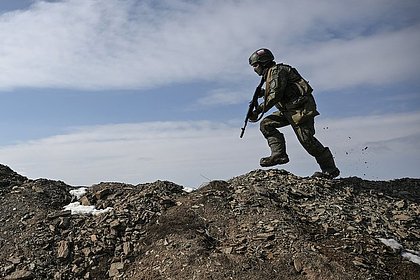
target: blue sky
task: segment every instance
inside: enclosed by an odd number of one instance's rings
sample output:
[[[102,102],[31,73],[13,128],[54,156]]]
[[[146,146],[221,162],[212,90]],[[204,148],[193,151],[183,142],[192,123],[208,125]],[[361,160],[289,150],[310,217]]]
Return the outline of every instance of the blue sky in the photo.
[[[294,65],[312,85],[321,115],[316,118],[317,138],[332,150],[343,177],[356,176],[368,179],[385,180],[403,177],[419,177],[420,155],[420,21],[420,1],[365,1],[255,1],[239,0],[209,1],[67,0],[59,1],[15,0],[0,0],[0,130],[0,162],[28,177],[57,179],[73,185],[88,185],[104,181],[117,181],[136,184],[162,179],[194,188],[209,180],[230,178],[258,168],[259,158],[269,154],[268,148],[256,125],[249,124],[244,139],[238,139],[247,104],[260,79],[247,64],[249,55],[261,46],[272,49],[277,61]],[[281,167],[301,176],[308,176],[318,169],[316,162],[300,146],[290,129],[284,131],[291,162]]]

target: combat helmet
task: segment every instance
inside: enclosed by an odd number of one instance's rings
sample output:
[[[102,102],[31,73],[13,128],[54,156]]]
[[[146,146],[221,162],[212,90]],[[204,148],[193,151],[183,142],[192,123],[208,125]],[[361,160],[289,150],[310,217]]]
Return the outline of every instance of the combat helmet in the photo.
[[[274,56],[272,52],[268,49],[264,48],[263,48],[256,50],[249,58],[249,64],[252,66],[257,63],[259,63],[264,66],[274,61]]]

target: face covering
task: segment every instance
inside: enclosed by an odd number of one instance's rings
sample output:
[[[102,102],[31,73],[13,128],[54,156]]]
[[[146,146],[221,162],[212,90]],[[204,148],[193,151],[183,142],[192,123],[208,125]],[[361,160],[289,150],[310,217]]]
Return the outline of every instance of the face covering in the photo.
[[[262,76],[264,71],[263,71],[264,69],[261,64],[258,63],[258,64],[253,67],[254,71],[260,76]]]

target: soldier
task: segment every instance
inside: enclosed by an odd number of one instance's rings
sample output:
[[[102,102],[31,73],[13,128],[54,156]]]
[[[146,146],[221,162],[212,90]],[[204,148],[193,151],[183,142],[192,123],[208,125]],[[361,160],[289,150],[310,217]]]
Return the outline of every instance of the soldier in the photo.
[[[276,64],[272,51],[262,48],[254,52],[249,59],[249,63],[257,74],[262,77],[262,84],[265,80],[265,89],[262,89],[259,97],[264,100],[252,113],[249,119],[254,122],[259,121],[262,115],[258,118],[259,114],[264,114],[274,106],[279,110],[262,119],[260,123],[260,130],[266,139],[271,150],[271,156],[260,159],[260,166],[265,167],[288,163],[290,161],[286,152],[286,147],[284,135],[277,129],[289,125],[291,125],[299,141],[306,151],[315,158],[320,167],[322,172],[316,172],[311,176],[320,177],[333,178],[339,176],[340,172],[336,166],[331,152],[328,147],[324,147],[314,136],[315,132],[314,119],[319,113],[316,108],[315,100],[312,94],[312,89],[308,82],[301,76],[295,68],[285,64]]]

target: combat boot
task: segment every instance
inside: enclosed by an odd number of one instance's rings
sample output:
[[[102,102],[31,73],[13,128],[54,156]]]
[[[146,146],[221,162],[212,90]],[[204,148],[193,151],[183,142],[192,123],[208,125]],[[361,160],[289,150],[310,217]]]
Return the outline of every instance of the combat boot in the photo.
[[[283,135],[280,136],[282,137],[270,137],[267,139],[269,147],[270,147],[271,151],[271,155],[268,157],[261,158],[260,163],[261,167],[268,167],[281,164],[284,164],[290,161],[286,153],[285,141]]]
[[[324,151],[320,156],[316,157],[316,160],[320,167],[322,171],[323,172],[316,172],[311,176],[314,177],[320,177],[327,178],[331,179],[339,176],[340,175],[340,171],[339,170],[336,166],[331,152],[327,146]]]

